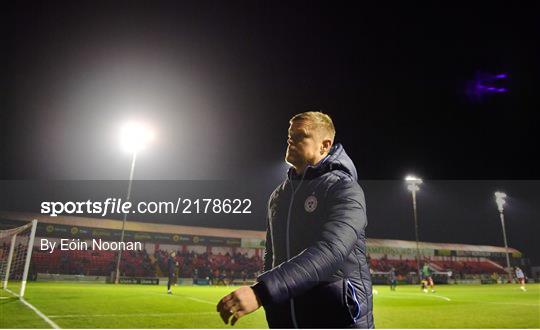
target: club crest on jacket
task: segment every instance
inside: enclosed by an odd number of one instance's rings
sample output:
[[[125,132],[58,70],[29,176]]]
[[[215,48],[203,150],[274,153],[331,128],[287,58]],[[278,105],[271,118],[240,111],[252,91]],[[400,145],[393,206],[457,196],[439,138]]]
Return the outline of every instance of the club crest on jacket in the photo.
[[[306,212],[310,213],[314,211],[315,211],[318,202],[316,197],[313,195],[311,195],[305,200],[304,207],[306,211]]]

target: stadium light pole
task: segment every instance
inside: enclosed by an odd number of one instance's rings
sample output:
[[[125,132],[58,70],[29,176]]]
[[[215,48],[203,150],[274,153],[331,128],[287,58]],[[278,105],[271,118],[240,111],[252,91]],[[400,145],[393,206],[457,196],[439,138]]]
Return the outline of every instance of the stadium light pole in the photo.
[[[153,132],[148,127],[141,123],[135,122],[131,122],[126,124],[122,127],[120,137],[122,149],[132,154],[132,158],[127,193],[126,198],[126,202],[129,202],[131,197],[132,184],[134,176],[134,171],[138,152],[145,148],[148,143],[153,139]],[[119,250],[117,258],[115,276],[115,284],[119,283],[120,264],[121,262],[122,250]],[[120,242],[124,242],[125,229],[127,218],[127,213],[123,213],[123,217]]]
[[[411,192],[412,196],[413,210],[414,223],[415,231],[416,249],[416,253],[417,273],[420,280],[420,256],[419,241],[418,224],[417,213],[416,192],[420,190],[419,185],[423,183],[422,179],[411,175],[410,175],[405,178],[407,185],[407,189]]]
[[[503,235],[504,245],[505,245],[506,263],[506,268],[508,275],[509,281],[511,278],[511,276],[510,261],[506,234],[504,216],[504,206],[506,203],[506,199],[507,195],[503,192],[498,191],[494,193],[494,194],[500,217]]]

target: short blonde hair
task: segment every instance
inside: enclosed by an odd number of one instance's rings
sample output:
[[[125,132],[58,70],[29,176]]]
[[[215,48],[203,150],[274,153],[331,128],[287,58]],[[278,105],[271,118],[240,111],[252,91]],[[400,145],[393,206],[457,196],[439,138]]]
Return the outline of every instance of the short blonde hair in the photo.
[[[330,116],[324,113],[317,111],[310,111],[306,112],[300,113],[292,117],[289,122],[291,124],[298,121],[307,121],[308,123],[309,129],[320,129],[329,135],[333,143],[335,136],[335,128],[332,120]]]

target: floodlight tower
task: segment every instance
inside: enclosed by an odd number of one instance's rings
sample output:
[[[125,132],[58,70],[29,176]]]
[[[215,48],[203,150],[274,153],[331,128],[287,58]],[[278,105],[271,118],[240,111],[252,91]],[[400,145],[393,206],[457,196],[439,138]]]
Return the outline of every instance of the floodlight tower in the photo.
[[[509,254],[505,227],[504,214],[504,206],[506,202],[507,195],[503,192],[498,191],[494,193],[495,199],[499,213],[501,222],[502,229],[505,248],[506,260],[506,267],[509,279],[510,281],[511,277],[511,272]]]
[[[416,255],[417,271],[419,278],[421,278],[420,269],[420,256],[419,241],[418,224],[417,213],[416,192],[420,190],[419,185],[423,183],[422,179],[411,175],[410,175],[405,178],[407,184],[407,188],[410,192],[411,190],[413,207],[414,225],[415,229],[416,251]]]
[[[130,201],[132,185],[136,160],[138,152],[145,148],[149,142],[153,139],[154,135],[152,130],[145,125],[139,122],[129,122],[123,126],[120,132],[120,138],[121,146],[123,150],[132,154],[132,159],[126,198],[126,202]],[[115,276],[115,284],[119,283],[120,264],[121,262],[122,251],[119,249],[117,258]],[[127,213],[123,213],[123,217],[120,242],[124,242],[126,220],[127,218]]]

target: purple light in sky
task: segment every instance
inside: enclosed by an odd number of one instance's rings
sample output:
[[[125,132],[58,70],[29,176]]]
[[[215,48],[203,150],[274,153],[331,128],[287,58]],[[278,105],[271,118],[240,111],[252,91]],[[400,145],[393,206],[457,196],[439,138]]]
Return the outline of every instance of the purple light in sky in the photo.
[[[508,89],[506,86],[508,76],[509,77],[508,73],[501,73],[497,74],[485,73],[477,72],[474,80],[468,82],[467,86],[467,94],[472,101],[478,102],[482,102],[484,98],[497,93],[508,93]]]

